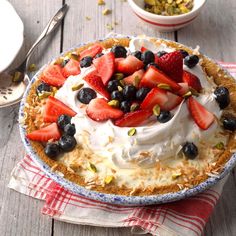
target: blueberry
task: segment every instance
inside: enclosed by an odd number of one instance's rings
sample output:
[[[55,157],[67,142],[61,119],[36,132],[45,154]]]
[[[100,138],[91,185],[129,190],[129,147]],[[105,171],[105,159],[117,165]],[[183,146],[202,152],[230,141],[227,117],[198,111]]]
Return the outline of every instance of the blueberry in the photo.
[[[160,69],[160,68],[156,63],[152,62],[153,63],[150,63],[145,66],[145,70],[146,70],[151,66],[156,67],[154,68]]]
[[[159,57],[163,57],[162,56],[168,53],[165,51],[159,51],[158,53],[157,51],[157,56]]]
[[[67,115],[63,114],[64,115],[60,115],[58,118],[57,122],[58,126],[62,129],[60,130],[64,130],[64,128],[66,125],[71,123],[71,117]]]
[[[91,66],[93,58],[89,56],[87,56],[83,58],[82,59],[80,62],[80,66],[81,68],[86,67],[87,67]]]
[[[73,124],[67,124],[64,128],[64,133],[70,136],[74,136],[74,135],[76,132],[75,125]]]
[[[110,80],[107,85],[107,91],[111,93],[112,92],[116,90],[118,90],[119,82],[118,80]]]
[[[198,149],[196,145],[194,143],[190,142],[187,142],[183,145],[182,150],[185,156],[189,159],[195,159],[195,158],[198,154]]]
[[[143,101],[148,93],[149,93],[151,89],[146,87],[143,87],[139,89],[136,93],[136,99],[140,101]]]
[[[136,51],[131,54],[131,55],[135,56],[137,59],[141,60],[142,52],[140,51]]]
[[[54,143],[47,143],[45,148],[44,149],[45,154],[49,157],[53,159],[57,157],[60,153],[60,148],[58,144]]]
[[[59,140],[58,142],[60,147],[64,152],[68,152],[73,150],[77,143],[75,138],[72,136],[71,136],[64,134]]]
[[[114,90],[111,94],[111,99],[114,100],[118,100],[120,102],[124,100],[124,98],[122,92],[121,92],[117,90],[115,92]]]
[[[184,59],[186,56],[189,56],[188,52],[185,50],[181,49],[179,51],[182,55]]]
[[[188,55],[190,56],[186,56],[184,59],[184,63],[187,67],[192,68],[197,65],[199,61],[199,57],[196,55]]]
[[[135,98],[137,89],[136,88],[134,85],[126,85],[123,90],[123,95],[126,100],[133,100]]]
[[[127,53],[127,49],[126,51],[125,47],[118,45],[116,45],[111,48],[111,52],[113,52],[116,58],[123,58],[121,57],[125,58]]]
[[[159,115],[158,117],[157,115],[157,120],[161,123],[165,123],[169,121],[172,117],[171,113],[169,112],[171,111],[161,111]]]
[[[152,54],[154,53],[148,50],[146,50],[146,51],[142,53],[141,58],[141,60],[145,63],[143,64],[147,64],[146,65],[152,62],[154,62],[155,58],[154,54]]]
[[[100,53],[96,54],[94,58],[95,58],[95,59],[100,57],[104,55],[103,53]]]
[[[232,131],[235,131],[236,129],[236,118],[232,117],[225,117],[223,120],[223,125],[224,129]]]
[[[216,96],[216,100],[219,105],[220,109],[224,109],[225,108],[229,105],[230,101],[229,92],[227,88],[223,87],[217,87],[214,92],[214,93]]]
[[[130,112],[130,106],[131,106],[130,102],[126,101],[122,101],[120,105],[120,109],[125,113]]]
[[[37,88],[36,91],[37,94],[42,94],[44,92],[51,92],[52,90],[51,86],[49,86],[49,85],[44,83],[40,83]]]
[[[81,89],[80,89],[77,95],[78,100],[82,103],[84,104],[88,104],[91,100],[97,97],[97,95],[95,91],[93,89],[89,88],[83,88]]]

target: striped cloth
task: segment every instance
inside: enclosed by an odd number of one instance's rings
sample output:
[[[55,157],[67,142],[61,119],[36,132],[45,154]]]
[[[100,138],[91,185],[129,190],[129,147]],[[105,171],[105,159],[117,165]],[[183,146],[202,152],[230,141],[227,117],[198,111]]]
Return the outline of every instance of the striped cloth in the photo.
[[[10,181],[8,187],[34,198],[40,199],[45,201],[42,211],[43,214],[51,216],[55,219],[71,223],[107,227],[131,227],[132,233],[137,233],[141,234],[150,233],[154,235],[167,236],[195,236],[202,235],[204,227],[214,208],[221,193],[225,182],[227,178],[225,178],[214,187],[196,196],[192,197],[176,202],[161,205],[143,206],[132,207],[128,206],[121,206],[102,202],[86,198],[82,196],[74,194],[59,185],[45,175],[45,174],[27,154],[17,165],[12,172]],[[236,64],[221,62],[222,65],[236,77]]]

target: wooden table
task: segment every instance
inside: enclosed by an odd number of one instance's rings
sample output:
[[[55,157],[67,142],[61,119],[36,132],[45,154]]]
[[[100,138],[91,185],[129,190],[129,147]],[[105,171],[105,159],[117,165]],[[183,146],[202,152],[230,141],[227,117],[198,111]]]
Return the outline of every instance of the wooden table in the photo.
[[[36,63],[39,67],[61,52],[79,43],[104,37],[111,30],[106,27],[107,24],[112,24],[115,32],[130,35],[143,34],[175,40],[182,43],[194,47],[200,44],[202,52],[218,60],[232,62],[236,62],[236,0],[230,0],[225,1],[217,0],[212,0],[208,1],[204,10],[194,23],[187,27],[176,32],[170,33],[160,33],[145,23],[141,22],[134,14],[126,2],[119,0],[106,0],[106,6],[98,6],[96,0],[81,0],[77,1],[73,0],[10,0],[23,21],[25,28],[25,41],[21,51],[15,62],[15,65],[19,61],[32,44],[52,15],[66,2],[70,7],[63,25],[57,31],[54,37],[44,42],[38,48],[32,57],[29,63]],[[17,116],[18,118],[18,105],[0,110],[0,235],[3,236],[48,236],[52,235],[59,236],[65,235],[69,236],[80,235],[131,235],[130,229],[123,228],[119,229],[111,228],[104,228],[74,225],[57,221],[40,214],[40,210],[43,204],[41,201],[35,200],[11,190],[7,188],[11,170],[22,157],[24,154],[24,149],[19,134]],[[205,235],[224,236],[236,235],[236,175],[234,170],[230,176],[225,186],[223,194],[217,206],[206,227]],[[106,16],[102,15],[102,10],[106,7],[112,9],[112,14]],[[117,21],[117,25],[113,24]]]

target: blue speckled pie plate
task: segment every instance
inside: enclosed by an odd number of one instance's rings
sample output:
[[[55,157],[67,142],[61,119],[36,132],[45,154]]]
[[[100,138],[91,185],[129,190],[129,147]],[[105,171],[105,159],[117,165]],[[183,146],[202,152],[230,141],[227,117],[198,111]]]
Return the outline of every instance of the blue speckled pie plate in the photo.
[[[233,154],[227,163],[226,163],[221,172],[218,176],[210,177],[205,181],[194,187],[190,189],[185,190],[181,190],[177,192],[156,195],[142,196],[127,196],[101,193],[96,191],[89,190],[70,181],[64,178],[57,173],[53,172],[47,164],[43,162],[35,151],[32,147],[29,141],[26,137],[26,127],[20,123],[19,125],[20,129],[20,134],[27,152],[31,157],[49,177],[62,186],[76,194],[78,194],[86,197],[104,202],[112,203],[122,205],[143,205],[158,204],[170,202],[179,200],[195,195],[205,190],[214,185],[225,176],[229,173],[236,164],[236,154]],[[42,71],[45,67],[41,68],[33,78],[29,84],[24,95],[20,105],[19,116],[19,120],[22,120],[24,117],[24,111],[26,99],[30,90],[31,86]],[[85,44],[81,44],[73,48],[77,48]]]

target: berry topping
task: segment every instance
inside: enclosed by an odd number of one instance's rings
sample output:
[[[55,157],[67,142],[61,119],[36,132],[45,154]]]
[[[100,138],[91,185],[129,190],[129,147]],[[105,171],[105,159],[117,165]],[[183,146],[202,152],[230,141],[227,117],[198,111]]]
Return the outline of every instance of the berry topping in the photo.
[[[197,65],[199,61],[199,57],[196,55],[188,55],[190,56],[186,56],[184,59],[184,63],[187,67],[192,68]]]
[[[179,51],[175,51],[166,54],[162,56],[157,58],[156,62],[163,72],[167,74],[170,78],[177,82],[182,82],[183,70],[183,59],[182,55]]]
[[[64,129],[66,125],[71,123],[71,119],[72,117],[68,115],[62,114],[64,115],[60,115],[58,118],[57,123],[61,130],[65,130]]]
[[[148,69],[144,75],[141,81],[139,86],[142,87],[148,87],[153,88],[157,86],[158,84],[163,83],[168,85],[175,91],[179,90],[181,88],[176,82],[171,79],[165,74],[163,72],[152,66],[148,68]]]
[[[115,125],[122,127],[135,127],[140,125],[144,123],[152,114],[152,112],[151,111],[143,110],[140,110],[136,111],[127,113],[121,118],[115,121]]]
[[[225,117],[223,120],[223,125],[224,129],[232,131],[235,131],[236,129],[236,118],[232,117]]]
[[[131,106],[130,102],[126,101],[122,101],[120,105],[120,109],[125,113],[131,112],[130,111],[130,106]]]
[[[144,74],[144,70],[142,69],[139,70],[135,72],[131,75],[125,78],[124,80],[125,84],[130,85],[135,85],[133,86],[138,87],[141,80]]]
[[[79,61],[76,60],[71,58],[62,69],[62,73],[66,78],[72,75],[76,75],[80,74],[80,69],[79,65],[80,65]]]
[[[151,89],[147,87],[141,87],[136,93],[136,99],[140,101],[143,101],[148,93],[149,93]]]
[[[131,54],[131,55],[135,56],[137,59],[141,60],[142,52],[140,51],[136,51]]]
[[[144,65],[143,66],[143,62],[136,58],[135,56],[129,55],[128,57],[122,60],[119,60],[117,63],[117,71],[128,75],[132,74],[136,71],[142,69]]]
[[[169,121],[172,117],[171,113],[169,112],[171,111],[161,111],[159,115],[157,116],[157,120],[161,123],[165,123]]]
[[[204,107],[196,100],[192,97],[189,97],[187,101],[188,108],[192,117],[197,125],[198,125],[200,129],[206,130],[211,126],[214,121],[214,115],[210,112]]]
[[[183,59],[184,58],[189,55],[187,51],[182,49],[179,50],[182,55]]]
[[[152,54],[154,53],[148,50],[147,50],[143,52],[141,56],[141,59],[146,66],[148,64],[154,62],[155,58],[154,54]]]
[[[114,90],[111,94],[111,99],[114,100],[118,100],[120,102],[124,100],[124,98],[123,93],[117,90],[115,92]]]
[[[64,129],[64,133],[70,136],[74,136],[74,135],[76,132],[75,125],[73,124],[69,124],[65,125]]]
[[[108,99],[110,98],[110,95],[107,91],[102,81],[101,77],[94,74],[89,74],[83,78],[88,84],[90,87],[103,96]]]
[[[111,52],[113,52],[115,56],[115,58],[125,58],[127,53],[127,49],[126,51],[125,47],[118,45],[116,45],[111,48]]]
[[[168,100],[168,98],[166,92],[158,88],[153,88],[146,96],[142,103],[141,104],[141,109],[152,110],[155,105],[159,105],[162,109],[162,107]]]
[[[154,68],[160,69],[160,67],[154,62],[152,62],[150,63],[145,66],[145,70],[146,70],[151,66],[156,67]]]
[[[46,102],[46,103],[43,116],[44,122],[57,122],[59,116],[64,114],[68,115],[72,117],[76,115],[76,112],[74,111],[63,103],[57,99],[53,97],[49,96]]]
[[[86,110],[87,115],[92,119],[96,121],[104,121],[110,119],[116,119],[120,118],[123,114],[123,113],[121,110],[111,107],[104,98],[95,98],[97,99],[93,99],[89,104]]]
[[[49,157],[52,158],[52,159],[57,157],[60,153],[60,148],[58,144],[54,143],[47,143],[44,149],[44,153]]]
[[[77,99],[82,103],[85,104],[89,104],[89,103],[91,100],[96,98],[97,96],[96,92],[93,89],[89,88],[84,88],[80,89],[77,95]]]
[[[168,53],[165,51],[159,51],[158,53],[157,51],[157,56],[159,57],[163,57],[162,56]]]
[[[136,87],[133,85],[126,85],[123,90],[123,93],[124,99],[128,100],[132,100],[135,99],[136,93]]]
[[[98,44],[95,44],[91,46],[80,53],[80,59],[85,58],[83,57],[89,56],[93,58],[94,57],[98,54],[102,52],[103,48],[102,46]]]
[[[113,74],[115,69],[115,58],[113,53],[111,52],[110,52],[104,55],[99,58],[95,59],[99,61],[97,61],[95,66],[99,75],[100,76],[102,80],[104,85],[106,86]]]
[[[177,107],[183,100],[183,98],[179,96],[167,91],[166,96],[167,94],[168,100],[165,104],[161,106],[162,110],[170,111],[171,110]]]
[[[77,143],[75,138],[72,136],[66,135],[66,134],[64,135],[60,138],[58,142],[61,149],[65,152],[69,152],[73,150]]]
[[[229,105],[230,102],[230,98],[228,89],[225,87],[217,87],[214,92],[215,96],[216,96],[215,98],[217,102],[219,105],[220,109],[224,109],[225,108]]]
[[[198,154],[198,149],[196,145],[194,143],[190,142],[187,142],[183,145],[182,150],[184,154],[187,158],[192,160],[196,158]]]
[[[199,92],[203,89],[202,88],[199,78],[193,74],[187,71],[184,71],[183,74],[183,82],[187,83],[189,87],[190,87],[197,91],[198,92]]]
[[[82,68],[91,66],[93,59],[92,57],[88,56],[84,57],[80,62],[80,67]]]
[[[49,85],[44,83],[40,83],[36,89],[36,91],[37,95],[41,94],[45,92],[51,92],[52,90],[51,86],[49,86]]]
[[[43,141],[53,140],[57,140],[59,139],[61,135],[57,125],[56,123],[53,123],[45,127],[38,130],[33,131],[27,134],[26,137],[31,140],[36,141],[45,142]]]
[[[40,79],[45,83],[49,85],[50,85],[54,86],[59,87],[63,85],[66,79],[62,73],[62,68],[58,65],[48,65],[44,70]]]
[[[114,91],[118,90],[118,87],[120,84],[118,80],[112,80],[108,82],[107,87],[107,91],[111,93]]]
[[[103,53],[100,53],[96,54],[97,55],[93,58],[95,59],[100,57],[104,55]]]

